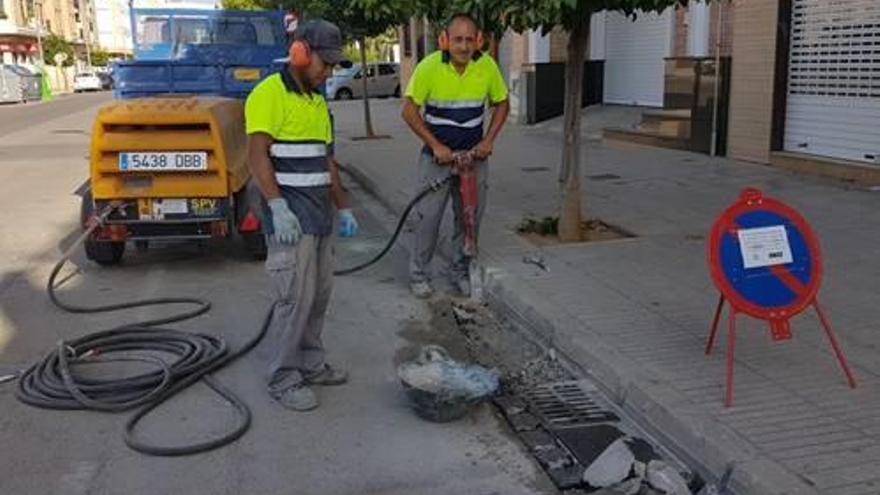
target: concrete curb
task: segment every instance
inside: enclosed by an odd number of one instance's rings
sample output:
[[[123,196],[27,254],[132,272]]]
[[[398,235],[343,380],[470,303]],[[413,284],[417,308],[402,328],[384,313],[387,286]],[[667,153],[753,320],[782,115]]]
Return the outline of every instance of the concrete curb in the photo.
[[[700,407],[691,405],[671,387],[651,377],[640,374],[640,370],[578,320],[566,313],[500,268],[491,266],[493,256],[490,249],[483,248],[481,269],[484,297],[493,310],[528,334],[538,344],[554,350],[577,371],[595,381],[617,405],[650,434],[668,446],[673,452],[707,478],[711,479],[720,475],[731,463],[735,464],[732,487],[736,493],[765,495],[818,494],[814,486],[756,450],[739,436]],[[355,164],[347,164],[341,167],[384,207],[393,212],[399,212],[405,205],[394,191],[386,190]],[[573,340],[570,335],[588,336],[590,348]]]

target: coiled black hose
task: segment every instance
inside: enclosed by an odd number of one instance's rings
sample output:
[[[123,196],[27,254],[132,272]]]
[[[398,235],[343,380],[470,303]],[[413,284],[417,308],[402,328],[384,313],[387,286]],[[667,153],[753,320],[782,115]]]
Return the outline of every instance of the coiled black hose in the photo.
[[[61,301],[56,292],[56,279],[72,253],[108,216],[113,208],[106,208],[98,218],[65,253],[52,270],[47,286],[48,297],[58,307],[68,312],[83,314],[100,313],[151,306],[188,305],[194,308],[167,317],[131,323],[59,343],[56,349],[22,373],[18,383],[17,397],[24,403],[47,409],[84,409],[111,412],[119,412],[139,408],[126,424],[124,438],[126,445],[138,452],[158,456],[180,456],[204,452],[224,446],[240,438],[250,428],[251,412],[242,400],[209,376],[253,349],[265,335],[271,321],[275,305],[267,311],[259,331],[238,350],[230,352],[223,338],[207,334],[186,332],[159,326],[193,318],[209,311],[211,303],[197,298],[160,298],[97,306],[80,306]],[[137,438],[135,432],[138,422],[151,411],[200,379],[233,406],[238,416],[238,423],[234,429],[215,438],[192,444],[176,446],[160,446],[151,444]],[[152,364],[155,370],[123,378],[97,379],[77,375],[76,367],[100,363],[133,361]],[[152,355],[157,352],[176,356],[171,363]]]
[[[59,342],[57,348],[21,374],[18,384],[17,396],[22,402],[41,408],[66,410],[83,409],[110,412],[120,412],[139,408],[126,423],[124,435],[125,444],[137,452],[157,456],[180,456],[201,453],[227,445],[241,437],[249,428],[252,416],[249,408],[240,398],[209,376],[253,349],[264,337],[272,320],[275,304],[267,311],[259,331],[238,350],[231,353],[222,338],[208,334],[187,332],[159,326],[191,319],[210,311],[210,302],[195,298],[159,298],[96,306],[81,306],[63,302],[57,295],[56,280],[62,268],[76,249],[105,221],[117,205],[106,208],[62,256],[52,270],[47,285],[47,293],[53,304],[65,311],[78,314],[92,314],[146,307],[173,305],[190,305],[192,309],[166,317],[130,323],[75,339]],[[192,444],[177,446],[158,446],[144,442],[134,435],[139,421],[162,403],[200,379],[234,407],[240,419],[234,429],[215,438]],[[416,195],[405,208],[390,239],[382,250],[369,260],[356,266],[334,271],[334,275],[346,275],[365,269],[382,259],[395,244],[412,209],[427,195],[438,190],[452,179],[451,175],[431,183]],[[153,371],[123,378],[107,379],[87,378],[76,374],[75,367],[108,362],[140,362],[155,365]],[[131,352],[172,354],[177,358],[171,363],[149,354],[132,357]]]

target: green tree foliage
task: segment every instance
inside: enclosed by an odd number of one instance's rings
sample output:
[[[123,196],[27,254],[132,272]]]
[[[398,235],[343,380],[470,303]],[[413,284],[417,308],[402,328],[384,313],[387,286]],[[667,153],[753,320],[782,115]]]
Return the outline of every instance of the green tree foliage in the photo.
[[[107,66],[109,62],[113,56],[108,52],[98,48],[93,48],[91,52],[91,60],[93,66],[103,67]]]
[[[42,40],[44,56],[46,63],[51,65],[55,65],[54,57],[58,53],[65,53],[68,57],[62,65],[66,67],[74,64],[74,49],[71,43],[60,37],[54,34],[50,34]]]
[[[231,10],[260,10],[272,7],[269,2],[258,0],[223,0],[222,5],[224,9]]]

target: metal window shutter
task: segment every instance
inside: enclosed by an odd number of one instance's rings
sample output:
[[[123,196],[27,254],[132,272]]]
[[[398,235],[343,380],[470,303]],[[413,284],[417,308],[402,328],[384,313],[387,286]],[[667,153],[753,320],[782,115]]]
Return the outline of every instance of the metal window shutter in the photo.
[[[785,137],[784,150],[880,165],[880,0],[793,0]]]
[[[604,99],[605,103],[662,107],[664,87],[664,58],[668,55],[672,33],[672,17],[673,9],[668,9],[662,14],[639,12],[636,21],[616,12],[609,12],[606,17],[605,36]]]

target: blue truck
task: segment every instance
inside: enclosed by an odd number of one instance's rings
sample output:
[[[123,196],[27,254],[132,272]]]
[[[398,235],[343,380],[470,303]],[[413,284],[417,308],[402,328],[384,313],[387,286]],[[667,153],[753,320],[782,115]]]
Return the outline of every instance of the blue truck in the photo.
[[[178,93],[206,96],[219,96],[243,99],[257,83],[269,74],[279,69],[287,52],[287,37],[284,27],[284,14],[280,11],[245,11],[178,9],[133,9],[131,14],[134,60],[117,62],[113,67],[114,97],[118,99],[128,99]]]

